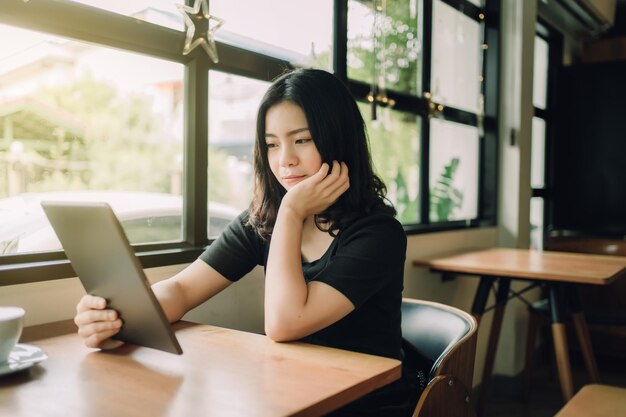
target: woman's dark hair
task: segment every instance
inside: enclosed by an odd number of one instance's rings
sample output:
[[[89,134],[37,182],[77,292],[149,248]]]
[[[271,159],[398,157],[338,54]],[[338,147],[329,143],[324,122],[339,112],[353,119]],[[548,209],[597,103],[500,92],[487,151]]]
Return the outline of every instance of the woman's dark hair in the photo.
[[[255,176],[254,197],[249,209],[248,224],[256,230],[258,234],[267,239],[271,235],[281,201],[286,192],[273,174],[269,165],[265,140],[267,111],[273,106],[285,101],[291,102],[299,106],[304,112],[311,135],[323,161],[332,165],[333,160],[346,163],[349,171],[350,187],[331,207],[316,216],[316,225],[320,230],[327,231],[334,236],[357,218],[369,213],[375,208],[395,215],[395,209],[385,203],[386,187],[379,177],[374,175],[364,121],[355,101],[343,83],[332,74],[322,70],[312,69],[297,69],[281,75],[272,84],[262,99],[257,116],[257,134],[254,152],[254,166]]]

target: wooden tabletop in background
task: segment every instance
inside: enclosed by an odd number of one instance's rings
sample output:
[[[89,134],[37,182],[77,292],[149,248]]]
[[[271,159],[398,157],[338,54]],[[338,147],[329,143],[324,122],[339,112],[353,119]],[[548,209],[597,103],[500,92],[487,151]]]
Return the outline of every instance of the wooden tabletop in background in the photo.
[[[606,285],[626,273],[626,257],[612,256],[520,249],[494,248],[429,259],[414,260],[412,265],[428,267],[436,271],[453,272],[464,274],[497,276],[524,279],[536,279],[548,281],[574,282],[587,284]]]

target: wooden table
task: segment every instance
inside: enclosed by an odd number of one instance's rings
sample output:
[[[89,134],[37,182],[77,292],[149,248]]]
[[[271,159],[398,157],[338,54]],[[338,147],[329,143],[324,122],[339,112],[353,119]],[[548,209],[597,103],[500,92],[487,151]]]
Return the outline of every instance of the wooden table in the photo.
[[[487,349],[477,406],[477,414],[482,414],[488,393],[493,365],[505,307],[510,295],[510,283],[512,279],[535,281],[547,286],[550,298],[552,329],[560,383],[564,400],[569,400],[574,392],[564,320],[566,308],[569,307],[581,345],[586,366],[593,382],[598,382],[598,372],[591,346],[587,327],[575,286],[580,285],[607,285],[626,273],[626,257],[515,249],[497,248],[464,253],[432,259],[413,261],[414,266],[427,267],[436,272],[479,276],[480,280],[472,307],[472,313],[479,321],[485,310],[485,305],[492,286],[497,286],[495,309]]]
[[[30,342],[46,351],[50,358],[27,370],[0,378],[0,414],[14,417],[63,416],[95,417],[100,416],[150,417],[171,416],[321,416],[401,377],[401,365],[397,360],[301,343],[276,343],[264,336],[212,326],[178,322],[175,326],[177,336],[184,351],[180,356],[142,347],[127,345],[113,351],[103,352],[86,348],[75,333],[45,338]]]
[[[626,416],[626,388],[595,384],[585,386],[557,413],[555,417],[615,417]]]

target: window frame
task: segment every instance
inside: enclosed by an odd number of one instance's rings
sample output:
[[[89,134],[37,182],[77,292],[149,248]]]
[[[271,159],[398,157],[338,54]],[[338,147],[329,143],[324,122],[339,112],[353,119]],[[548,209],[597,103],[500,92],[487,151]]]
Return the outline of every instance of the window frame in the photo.
[[[555,91],[557,87],[558,79],[557,75],[558,69],[562,62],[563,48],[563,36],[547,22],[540,18],[537,18],[535,36],[542,38],[548,45],[548,59],[547,90],[546,105],[544,110],[533,105],[533,117],[543,120],[545,124],[544,157],[544,187],[533,187],[531,190],[531,198],[540,198],[543,202],[543,216],[542,247],[546,247],[547,240],[552,227],[553,197],[553,163],[552,165],[555,130],[554,127],[554,117]]]
[[[138,19],[67,0],[53,1],[9,2],[3,6],[0,23],[56,35],[171,61],[185,65],[184,86],[184,104],[183,233],[182,242],[133,245],[134,250],[144,268],[193,262],[211,242],[207,237],[208,141],[208,127],[206,120],[209,103],[209,69],[265,81],[270,81],[294,65],[286,61],[234,46],[217,42],[220,58],[219,63],[213,63],[200,47],[185,56],[181,53],[185,32],[142,21],[138,24]],[[490,47],[484,51],[482,92],[485,98],[485,109],[482,121],[485,134],[481,137],[478,208],[478,218],[470,220],[430,223],[428,212],[430,206],[428,193],[420,192],[421,224],[404,224],[407,235],[496,225],[496,219],[498,98],[500,21],[500,0],[487,0],[483,9],[466,0],[441,0],[475,20],[481,12],[486,15],[484,40]],[[11,285],[75,277],[75,273],[63,251],[54,251],[0,256],[0,286]],[[357,100],[364,102],[371,88],[368,84],[347,79],[347,24],[348,0],[333,0],[333,71],[347,86]],[[387,90],[387,95],[397,101],[394,109],[409,112],[422,118],[420,181],[421,190],[428,190],[429,100],[421,96],[414,96]],[[424,91],[428,91],[430,82],[430,70],[432,14],[432,0],[422,0],[424,16],[422,83]],[[443,119],[476,126],[480,123],[476,114],[446,106],[441,116]],[[185,0],[186,5],[192,5],[193,0]],[[65,16],[55,20],[49,16]]]
[[[446,105],[438,117],[444,120],[477,127],[481,122],[484,133],[480,138],[479,165],[478,216],[474,219],[437,222],[430,222],[430,195],[428,191],[430,187],[429,163],[431,103],[438,104],[433,102],[424,94],[419,93],[415,95],[398,92],[388,87],[385,90],[387,97],[395,102],[393,109],[405,112],[421,118],[420,157],[420,179],[419,224],[403,224],[407,234],[417,234],[477,227],[495,226],[497,216],[497,151],[499,73],[500,15],[501,0],[487,0],[482,8],[466,0],[439,0],[478,22],[484,22],[483,40],[488,47],[483,50],[482,84],[481,89],[485,102],[484,113],[481,120],[478,114]],[[422,0],[422,88],[425,93],[430,91],[432,44],[432,28],[433,0]],[[371,91],[371,86],[365,82],[348,79],[346,66],[347,46],[340,53],[345,54],[337,59],[342,65],[340,74],[345,79],[349,89],[357,101],[368,103],[367,98]],[[347,21],[348,0],[344,0],[342,14]],[[347,35],[343,41],[342,46],[347,45]],[[484,20],[479,17],[482,13]]]

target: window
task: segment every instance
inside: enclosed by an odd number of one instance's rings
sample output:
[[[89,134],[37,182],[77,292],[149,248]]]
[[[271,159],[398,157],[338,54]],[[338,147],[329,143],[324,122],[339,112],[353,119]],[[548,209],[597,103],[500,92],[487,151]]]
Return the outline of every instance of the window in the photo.
[[[388,87],[396,91],[409,93],[414,95],[421,91],[420,65],[422,61],[420,33],[417,26],[422,14],[418,1],[396,1],[390,2],[349,0],[348,4],[347,61],[349,79],[357,80],[383,88]]]
[[[220,41],[282,59],[298,66],[323,68],[332,72],[333,35],[333,0],[302,1],[264,0],[210,0],[210,6],[213,13],[226,21],[227,25],[215,35]]]
[[[296,1],[210,0],[210,13],[225,22],[215,34],[219,59],[216,63],[200,47],[183,56],[182,49],[186,31],[177,3],[192,5],[194,1],[138,0],[78,0],[59,2],[7,2],[0,17],[0,285],[71,276],[72,271],[39,205],[42,199],[108,200],[117,214],[144,267],[192,261],[251,200],[253,183],[252,154],[257,106],[270,81],[290,67],[311,66],[333,71],[345,81],[360,105],[368,130],[373,162],[408,233],[490,224],[495,220],[495,155],[497,62],[498,0],[398,0],[348,0]]]
[[[552,145],[552,120],[551,92],[554,87],[554,72],[560,62],[562,40],[556,31],[539,21],[537,25],[534,47],[533,95],[534,115],[532,123],[531,148],[531,185],[533,192],[530,203],[530,247],[537,249],[543,249],[550,223],[548,219],[551,208],[550,172],[546,168]]]
[[[252,189],[251,157],[256,109],[268,82],[291,65],[316,65],[331,69],[333,6],[331,1],[315,9],[315,18],[326,24],[315,26],[315,20],[303,33],[278,39],[276,25],[256,25],[257,32],[247,39],[240,29],[245,26],[228,1],[211,1],[212,13],[223,12],[231,22],[230,28],[222,30],[218,39],[219,64],[211,61],[201,48],[183,56],[184,24],[175,2],[86,0],[71,2],[14,2],[3,6],[0,31],[0,284],[31,281],[38,267],[49,280],[73,274],[39,205],[42,199],[105,200],[113,207],[145,267],[191,261],[248,204]],[[263,12],[279,23],[286,16],[270,15],[271,7]],[[293,6],[310,9],[310,2],[298,1]],[[301,61],[303,55],[311,59],[313,50],[317,60]],[[67,16],[61,26],[56,16]]]
[[[468,225],[493,224],[495,217],[495,159],[497,116],[494,89],[498,82],[497,65],[497,12],[500,2],[488,2],[486,6],[480,1],[405,0],[390,2],[375,0],[348,0],[346,72],[350,87],[361,104],[361,110],[368,125],[375,165],[388,187],[391,201],[399,208],[399,217],[409,231],[442,229]],[[487,25],[487,14],[492,15]],[[493,40],[493,49],[488,48]]]
[[[431,141],[429,166],[430,213],[430,222],[437,222],[455,220],[470,220],[476,218],[478,213],[478,203],[477,198],[479,166],[479,144],[478,129],[474,127],[451,122],[434,119],[431,122]]]
[[[419,173],[418,168],[420,157],[420,127],[421,119],[412,114],[400,112],[389,108],[381,109],[376,121],[366,116],[365,119],[369,135],[373,164],[377,173],[387,186],[388,197],[397,210],[398,219],[405,224],[419,223]],[[368,114],[369,106],[360,103],[359,107],[362,114]]]
[[[10,197],[11,204],[3,204],[3,218],[12,218],[27,213],[31,225],[48,223],[39,203],[45,199],[106,200],[122,218],[129,212],[153,210],[157,206],[168,212],[172,207],[171,197],[176,196],[179,217],[182,213],[180,162],[183,152],[182,93],[184,66],[178,63],[28,30],[1,25],[2,39],[11,39],[11,49],[5,48],[0,60],[0,117],[3,126],[0,151],[4,157],[6,180],[0,184],[0,197]],[[12,221],[0,228],[2,254],[9,254],[52,249],[59,250],[61,245],[36,244],[32,234],[43,233],[41,229],[11,233],[2,227],[14,228]],[[182,227],[156,241],[182,241]],[[154,242],[140,239],[133,243]]]
[[[221,206],[236,208],[238,213],[247,208],[252,198],[253,186],[253,167],[252,160],[256,129],[256,112],[263,95],[269,86],[269,82],[261,81],[217,71],[209,71],[209,109],[207,117],[209,137],[208,150],[208,175],[209,223],[211,223],[213,214],[211,208]],[[214,228],[209,237],[214,238],[220,233],[220,229]]]
[[[481,95],[480,86],[481,82],[483,37],[480,23],[467,16],[440,0],[434,0],[433,6],[432,47],[431,92],[433,100],[446,106],[450,106],[476,113],[481,112]]]

